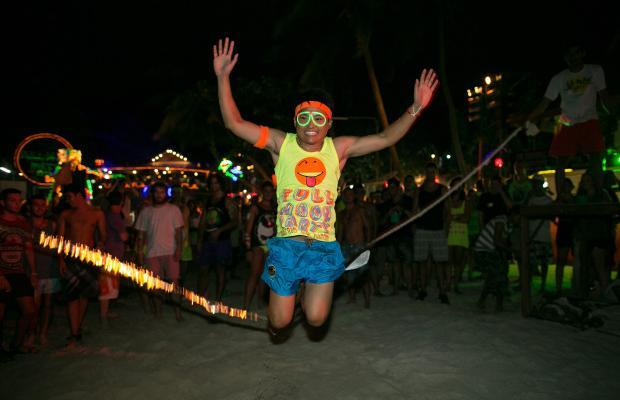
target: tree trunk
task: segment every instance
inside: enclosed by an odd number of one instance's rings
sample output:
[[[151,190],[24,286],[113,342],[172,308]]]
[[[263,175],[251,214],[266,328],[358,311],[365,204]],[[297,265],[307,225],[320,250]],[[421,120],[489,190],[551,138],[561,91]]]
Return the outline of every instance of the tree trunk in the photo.
[[[369,79],[374,97],[382,128],[385,130],[389,124],[380,89],[376,76],[372,59],[367,42],[363,35],[359,31],[357,35],[358,44],[362,53],[365,63]],[[396,148],[393,144],[389,149],[391,162],[391,170],[397,170],[401,178],[405,177],[402,168]]]
[[[246,154],[246,158],[253,164],[255,169],[259,174],[264,181],[271,181],[272,179],[271,174],[268,173],[266,168],[256,160],[253,156]]]
[[[456,109],[449,87],[446,69],[446,58],[445,49],[446,45],[445,40],[445,28],[443,12],[440,12],[439,21],[439,74],[442,90],[447,104],[449,125],[453,151],[456,158],[459,170],[461,174],[464,174],[467,170],[460,142]]]

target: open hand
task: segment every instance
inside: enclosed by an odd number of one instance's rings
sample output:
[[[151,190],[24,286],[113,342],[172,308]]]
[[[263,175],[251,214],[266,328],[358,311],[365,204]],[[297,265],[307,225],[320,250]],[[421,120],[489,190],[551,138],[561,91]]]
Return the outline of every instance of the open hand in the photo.
[[[439,83],[436,73],[432,69],[428,70],[424,69],[421,74],[420,78],[416,79],[414,91],[414,107],[417,109],[424,109],[429,105],[433,98]]]
[[[238,58],[238,53],[233,56],[234,45],[234,41],[229,41],[229,37],[226,37],[223,43],[220,38],[217,45],[213,45],[213,64],[215,73],[217,77],[229,75],[237,62]]]

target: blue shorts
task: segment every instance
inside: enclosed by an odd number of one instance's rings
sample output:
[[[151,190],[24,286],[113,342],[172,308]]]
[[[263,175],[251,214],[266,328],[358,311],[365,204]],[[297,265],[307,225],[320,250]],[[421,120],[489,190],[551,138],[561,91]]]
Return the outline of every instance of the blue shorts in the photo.
[[[304,242],[286,238],[273,238],[266,241],[269,251],[261,278],[275,293],[281,296],[287,296],[294,295],[302,282],[318,284],[332,282],[339,278],[344,271],[344,259],[337,241],[331,242],[314,241],[309,244]]]

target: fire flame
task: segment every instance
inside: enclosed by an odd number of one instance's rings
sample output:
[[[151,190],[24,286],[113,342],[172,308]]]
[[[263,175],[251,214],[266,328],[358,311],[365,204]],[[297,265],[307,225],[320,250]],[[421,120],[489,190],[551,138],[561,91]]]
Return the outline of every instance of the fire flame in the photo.
[[[137,266],[133,263],[126,263],[109,254],[98,249],[94,249],[82,244],[74,243],[59,236],[54,236],[41,232],[39,243],[43,248],[55,249],[59,255],[63,254],[67,257],[74,258],[93,266],[103,269],[106,273],[121,276],[130,280],[149,291],[159,290],[171,294],[175,294],[184,298],[193,306],[199,306],[211,314],[221,314],[233,318],[255,321],[266,319],[254,312],[228,306],[220,302],[212,302],[194,292],[174,284],[164,281],[147,269]]]

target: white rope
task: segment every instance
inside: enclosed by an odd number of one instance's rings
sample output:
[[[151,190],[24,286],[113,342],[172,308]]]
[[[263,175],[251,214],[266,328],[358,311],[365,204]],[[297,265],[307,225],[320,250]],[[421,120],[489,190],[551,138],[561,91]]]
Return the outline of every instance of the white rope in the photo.
[[[381,234],[366,245],[364,250],[367,250],[381,240],[421,217],[438,204],[442,202],[458,189],[482,168],[487,165],[489,161],[511,141],[522,129],[522,127],[518,127],[484,160],[470,172],[461,180],[440,197],[411,217],[386,231]],[[365,251],[355,258],[355,260],[345,269],[348,270],[356,269],[366,264],[362,264],[360,258],[367,259],[368,255]]]

